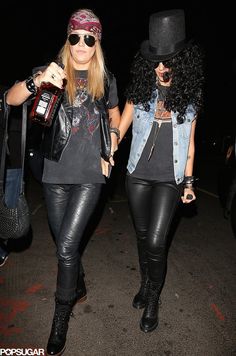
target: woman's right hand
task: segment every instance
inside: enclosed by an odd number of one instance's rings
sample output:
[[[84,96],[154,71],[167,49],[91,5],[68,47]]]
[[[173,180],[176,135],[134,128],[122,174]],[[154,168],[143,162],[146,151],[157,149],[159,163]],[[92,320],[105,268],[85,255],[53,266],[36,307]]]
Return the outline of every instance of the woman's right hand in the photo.
[[[196,200],[196,197],[193,189],[189,188],[184,188],[183,196],[181,198],[182,202],[185,204],[191,203],[192,201]]]
[[[38,72],[40,73],[36,76],[35,77],[34,82],[37,87],[40,87],[41,83],[44,82],[49,82],[58,87],[58,88],[62,88],[63,86],[63,79],[67,78],[66,77],[66,74],[64,70],[56,63],[55,62],[51,62],[48,66],[43,72]]]

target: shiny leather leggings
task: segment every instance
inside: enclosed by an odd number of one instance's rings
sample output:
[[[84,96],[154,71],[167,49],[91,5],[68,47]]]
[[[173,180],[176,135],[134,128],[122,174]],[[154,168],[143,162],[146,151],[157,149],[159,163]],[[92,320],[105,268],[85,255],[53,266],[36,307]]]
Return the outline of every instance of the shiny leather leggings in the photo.
[[[80,263],[79,248],[80,242],[86,227],[99,199],[102,184],[47,184],[43,184],[47,208],[49,224],[55,239],[57,249],[58,267],[57,284],[56,297],[61,300],[71,301],[76,298],[77,283]]]
[[[182,185],[178,186],[174,182],[166,183],[145,180],[127,176],[126,179],[126,188],[133,222],[137,237],[140,266],[142,271],[142,264],[147,265],[149,278],[152,282],[157,283],[162,287],[164,282],[167,264],[168,242],[168,234],[172,220],[179,202],[182,190]]]

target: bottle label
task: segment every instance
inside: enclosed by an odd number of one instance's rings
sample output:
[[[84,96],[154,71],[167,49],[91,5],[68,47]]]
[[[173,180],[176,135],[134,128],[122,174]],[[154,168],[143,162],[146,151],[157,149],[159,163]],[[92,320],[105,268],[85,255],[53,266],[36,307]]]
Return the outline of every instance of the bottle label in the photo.
[[[36,111],[37,114],[44,116],[46,112],[49,105],[50,105],[50,101],[52,100],[53,96],[52,94],[44,91],[41,95],[37,106],[35,111]]]
[[[44,83],[40,89],[36,98],[32,109],[30,115],[31,120],[32,120],[46,126],[50,127],[54,118],[57,113],[64,91],[64,89],[62,90],[54,86],[53,86],[49,83]]]

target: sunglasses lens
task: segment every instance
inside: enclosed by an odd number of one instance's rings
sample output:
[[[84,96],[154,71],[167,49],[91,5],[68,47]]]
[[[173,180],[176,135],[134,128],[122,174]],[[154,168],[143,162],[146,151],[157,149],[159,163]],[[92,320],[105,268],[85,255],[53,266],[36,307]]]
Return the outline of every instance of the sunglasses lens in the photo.
[[[168,61],[163,61],[162,64],[165,65],[163,66],[167,68],[168,66]]]
[[[171,68],[172,66],[172,62],[170,58],[169,60],[154,62],[154,68],[157,68],[158,67],[161,62],[162,64],[165,68]]]
[[[82,35],[84,38],[84,41],[87,46],[92,47],[94,46],[95,42],[95,37],[90,35]],[[75,45],[80,41],[80,37],[81,35],[75,34],[70,34],[70,37],[69,35],[68,39],[70,43],[70,45],[74,46]]]
[[[77,34],[70,34],[70,37],[69,35],[68,39],[70,43],[70,45],[74,46],[75,45],[79,42],[80,38]]]
[[[95,42],[95,37],[90,35],[85,35],[84,37],[84,41],[87,46],[92,47],[94,46]]]

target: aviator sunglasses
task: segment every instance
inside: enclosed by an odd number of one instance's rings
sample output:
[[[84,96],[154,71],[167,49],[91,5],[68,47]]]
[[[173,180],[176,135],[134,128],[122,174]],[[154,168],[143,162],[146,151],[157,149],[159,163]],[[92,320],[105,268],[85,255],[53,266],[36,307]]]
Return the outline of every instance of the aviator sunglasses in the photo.
[[[95,37],[91,35],[85,34],[70,34],[68,38],[69,41],[72,46],[76,45],[80,41],[80,37],[83,36],[84,43],[89,47],[93,47],[96,41]]]
[[[165,68],[171,68],[172,64],[171,60],[162,60],[164,61],[159,61],[155,62],[154,67],[155,68],[157,68],[160,62],[161,63],[163,64]]]

